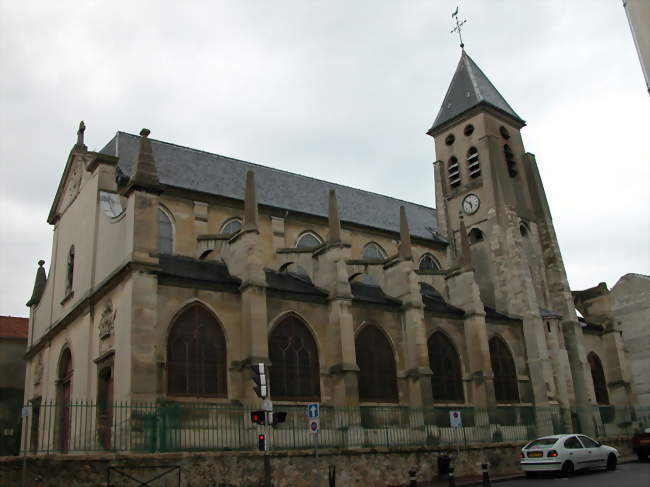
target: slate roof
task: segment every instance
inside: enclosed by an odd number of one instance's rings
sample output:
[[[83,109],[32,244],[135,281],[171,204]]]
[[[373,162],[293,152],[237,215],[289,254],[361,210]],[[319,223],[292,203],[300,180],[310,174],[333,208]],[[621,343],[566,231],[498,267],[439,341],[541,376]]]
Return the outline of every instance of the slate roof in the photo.
[[[159,261],[161,269],[160,274],[173,277],[207,282],[215,284],[220,284],[237,290],[242,281],[230,274],[227,267],[222,261],[200,260],[182,256],[170,255],[159,255]]]
[[[350,284],[353,300],[377,304],[392,306],[401,306],[402,302],[398,299],[386,295],[380,286],[368,284],[358,281],[354,281]]]
[[[265,269],[266,282],[269,288],[277,291],[303,295],[309,295],[322,298],[327,298],[328,294],[326,291],[317,287],[306,278],[290,272],[280,272],[270,269]]]
[[[28,318],[8,316],[0,316],[0,338],[12,338],[27,339],[28,335]]]
[[[427,133],[431,134],[435,129],[479,104],[484,103],[516,119],[520,124],[526,124],[516,113],[482,71],[464,50],[463,50],[455,73],[450,84],[439,112],[431,128]]]
[[[215,154],[150,139],[160,182],[164,185],[217,195],[244,201],[245,173],[249,170],[255,170],[258,202],[263,205],[327,218],[329,189],[336,189],[340,217],[343,221],[399,233],[399,206],[405,206],[412,236],[447,244],[446,240],[440,236],[432,234],[430,230],[437,230],[436,209],[374,193],[300,175]],[[128,177],[131,173],[131,169],[137,154],[139,137],[119,131],[100,152],[119,158],[118,169]]]
[[[433,287],[425,283],[421,282],[420,285],[420,291],[422,296],[422,300],[425,307],[425,310],[430,311],[453,314],[458,316],[462,316],[465,314],[464,310],[449,304],[445,301],[442,295]]]

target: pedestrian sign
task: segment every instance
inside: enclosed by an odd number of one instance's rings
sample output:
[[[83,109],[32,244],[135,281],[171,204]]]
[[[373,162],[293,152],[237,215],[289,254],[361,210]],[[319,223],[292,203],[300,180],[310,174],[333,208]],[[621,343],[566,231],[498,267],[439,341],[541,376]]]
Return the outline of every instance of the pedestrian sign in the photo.
[[[319,420],[317,419],[310,419],[308,423],[309,429],[309,431],[313,434],[315,434],[319,433],[320,427]]]
[[[450,420],[450,426],[453,428],[462,428],[462,423],[461,412],[457,410],[451,410],[450,412],[449,410]]]
[[[307,407],[308,418],[311,419],[315,419],[319,418],[319,403],[309,403]]]

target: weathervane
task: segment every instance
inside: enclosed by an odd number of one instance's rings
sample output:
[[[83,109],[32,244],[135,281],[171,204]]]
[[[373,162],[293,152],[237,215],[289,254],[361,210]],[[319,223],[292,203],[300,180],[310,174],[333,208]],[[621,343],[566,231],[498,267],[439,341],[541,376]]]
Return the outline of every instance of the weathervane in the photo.
[[[460,42],[460,47],[464,49],[464,44],[462,38],[461,28],[466,22],[466,20],[460,21],[459,22],[458,15],[458,6],[455,11],[452,14],[452,18],[455,19],[456,25],[450,32],[452,33],[457,32],[459,36]]]

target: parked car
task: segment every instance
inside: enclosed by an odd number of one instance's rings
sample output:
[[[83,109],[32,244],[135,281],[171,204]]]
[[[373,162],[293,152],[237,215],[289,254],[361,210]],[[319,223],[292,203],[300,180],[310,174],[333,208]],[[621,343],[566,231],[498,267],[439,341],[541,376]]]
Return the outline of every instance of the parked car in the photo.
[[[650,428],[646,428],[643,432],[635,434],[632,439],[633,449],[635,453],[640,461],[647,460],[649,456],[650,452]]]
[[[527,476],[531,476],[538,472],[560,472],[564,475],[569,476],[576,470],[604,467],[608,470],[615,470],[620,456],[617,449],[604,445],[584,435],[578,434],[566,434],[542,437],[528,443],[521,450],[520,466]]]

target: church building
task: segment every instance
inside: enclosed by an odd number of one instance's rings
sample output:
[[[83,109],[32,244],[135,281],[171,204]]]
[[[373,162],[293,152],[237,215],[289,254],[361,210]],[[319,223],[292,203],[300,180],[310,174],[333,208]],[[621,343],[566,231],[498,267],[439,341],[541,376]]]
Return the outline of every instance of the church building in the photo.
[[[525,151],[521,130],[526,124],[464,50],[442,105],[428,134],[434,140],[436,159],[432,180],[436,209],[381,195],[153,139],[146,128],[137,135],[119,132],[98,152],[87,151],[82,121],[47,219],[54,229],[49,273],[40,260],[30,307],[25,400],[34,406],[29,435],[37,439],[44,422],[39,407],[51,400],[61,405],[76,401],[166,404],[179,403],[260,406],[251,383],[250,364],[262,362],[270,367],[270,398],[277,407],[319,402],[324,408],[398,407],[415,409],[531,410],[548,412],[553,420],[537,415],[535,421],[549,432],[576,429],[595,432],[607,419],[598,413],[600,405],[628,409],[636,404],[619,330],[598,289],[571,293],[534,154]],[[70,412],[63,406],[57,412],[59,448],[65,451],[72,434]],[[613,428],[630,423],[630,417],[609,418]]]

